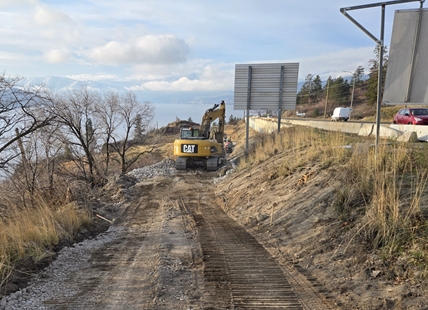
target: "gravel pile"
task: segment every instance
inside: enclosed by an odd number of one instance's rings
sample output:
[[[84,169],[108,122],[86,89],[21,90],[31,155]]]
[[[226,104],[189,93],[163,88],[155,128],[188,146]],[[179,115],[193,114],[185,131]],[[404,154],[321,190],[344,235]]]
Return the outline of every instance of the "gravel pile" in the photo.
[[[128,175],[140,180],[147,178],[152,178],[159,175],[175,175],[176,173],[175,165],[175,161],[171,159],[164,159],[164,160],[160,162],[150,166],[148,166],[141,168],[135,169],[129,172]]]
[[[107,232],[99,235],[95,238],[78,243],[71,247],[66,247],[61,250],[56,260],[51,263],[44,271],[32,280],[27,287],[23,289],[4,297],[0,301],[0,310],[31,309],[48,309],[43,303],[48,300],[58,298],[59,295],[64,297],[71,296],[77,293],[76,288],[66,286],[67,277],[75,271],[81,269],[89,267],[89,259],[93,251],[101,247],[105,244],[114,240],[119,237],[124,228],[120,227],[111,226]]]

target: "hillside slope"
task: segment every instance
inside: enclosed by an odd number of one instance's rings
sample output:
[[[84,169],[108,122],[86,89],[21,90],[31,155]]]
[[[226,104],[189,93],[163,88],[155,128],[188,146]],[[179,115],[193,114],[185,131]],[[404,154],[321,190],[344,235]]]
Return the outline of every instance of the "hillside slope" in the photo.
[[[337,301],[339,307],[345,309],[428,309],[427,282],[421,276],[419,268],[409,264],[405,253],[401,256],[393,256],[386,259],[382,258],[380,252],[370,248],[360,233],[362,217],[349,220],[341,220],[334,208],[334,200],[338,191],[343,185],[343,173],[340,166],[323,167],[319,164],[308,165],[300,168],[297,173],[282,175],[279,170],[283,163],[291,162],[296,155],[292,152],[284,151],[277,154],[255,166],[251,166],[234,172],[217,183],[217,196],[225,211],[259,240],[281,264],[292,265],[309,278],[315,278],[321,289],[329,296]],[[241,145],[244,140],[238,140],[238,150]],[[422,207],[427,209],[422,199]]]

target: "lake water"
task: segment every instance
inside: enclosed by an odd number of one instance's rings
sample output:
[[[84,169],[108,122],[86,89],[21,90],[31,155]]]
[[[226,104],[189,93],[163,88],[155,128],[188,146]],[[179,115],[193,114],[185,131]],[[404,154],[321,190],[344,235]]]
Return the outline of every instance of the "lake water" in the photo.
[[[207,109],[212,108],[214,104],[207,105],[205,104],[173,104],[163,103],[161,104],[154,104],[155,108],[155,117],[152,125],[159,128],[167,125],[167,124],[175,121],[177,117],[181,120],[188,120],[190,116],[194,122],[199,123],[201,122],[203,115]],[[233,105],[226,105],[226,123],[229,119],[230,115],[242,118],[243,116],[243,111],[233,110]]]

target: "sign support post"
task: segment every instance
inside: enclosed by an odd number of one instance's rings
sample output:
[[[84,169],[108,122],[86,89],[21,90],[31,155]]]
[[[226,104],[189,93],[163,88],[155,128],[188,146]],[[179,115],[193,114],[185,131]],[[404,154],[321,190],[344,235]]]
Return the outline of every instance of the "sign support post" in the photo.
[[[248,75],[247,94],[247,100],[246,119],[246,152],[248,152],[249,148],[249,115],[250,111],[251,93],[251,84],[252,70],[252,66],[249,66],[248,69]]]
[[[282,110],[282,103],[283,89],[284,71],[284,66],[281,66],[280,79],[280,84],[279,97],[279,101],[278,118],[278,133],[280,133],[281,122]]]

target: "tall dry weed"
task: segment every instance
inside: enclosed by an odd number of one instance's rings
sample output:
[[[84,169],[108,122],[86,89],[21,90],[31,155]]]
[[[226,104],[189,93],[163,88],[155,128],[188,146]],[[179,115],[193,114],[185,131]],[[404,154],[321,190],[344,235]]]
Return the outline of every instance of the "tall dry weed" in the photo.
[[[350,137],[339,132],[335,133],[327,133],[314,128],[294,127],[284,129],[280,134],[264,135],[260,134],[255,137],[254,142],[247,157],[241,161],[240,168],[246,167],[250,165],[261,163],[279,152],[285,152],[294,156],[287,156],[287,160],[280,169],[285,174],[295,169],[321,161],[323,167],[329,167],[333,162],[340,162],[349,156],[349,152],[343,146],[347,143],[349,143]]]
[[[71,238],[78,229],[89,222],[90,218],[89,212],[85,209],[79,208],[73,203],[67,203],[60,205],[53,205],[41,195],[37,195],[33,197],[33,207],[27,208],[14,204],[8,199],[7,212],[0,220],[0,279],[5,279],[16,264],[23,259],[31,259],[35,263],[53,254],[50,250],[55,245],[62,239],[67,238]]]
[[[337,189],[337,193],[332,206],[336,210],[337,216],[345,221],[363,220],[362,231],[373,248],[383,248],[389,254],[394,253],[415,240],[426,240],[427,222],[421,215],[420,204],[428,178],[428,147],[420,144],[415,145],[403,143],[380,143],[376,150],[373,146],[373,141],[360,137],[343,134],[339,132],[326,132],[311,128],[293,127],[282,131],[281,134],[258,138],[247,158],[241,161],[240,168],[244,168],[259,163],[280,152],[284,155],[284,160],[279,164],[278,171],[280,175],[287,176],[305,167],[311,167],[316,164],[325,169],[332,167],[339,172],[341,187]]]
[[[357,183],[367,182],[368,186],[364,188],[370,198],[367,207],[365,219],[366,223],[366,238],[374,248],[383,248],[387,255],[399,252],[416,237],[419,229],[418,225],[426,225],[418,220],[421,214],[420,201],[425,189],[428,178],[427,171],[427,162],[415,161],[423,150],[404,144],[397,144],[392,146],[386,145],[379,147],[376,154],[372,152],[368,157],[366,169],[359,174],[365,176]]]

